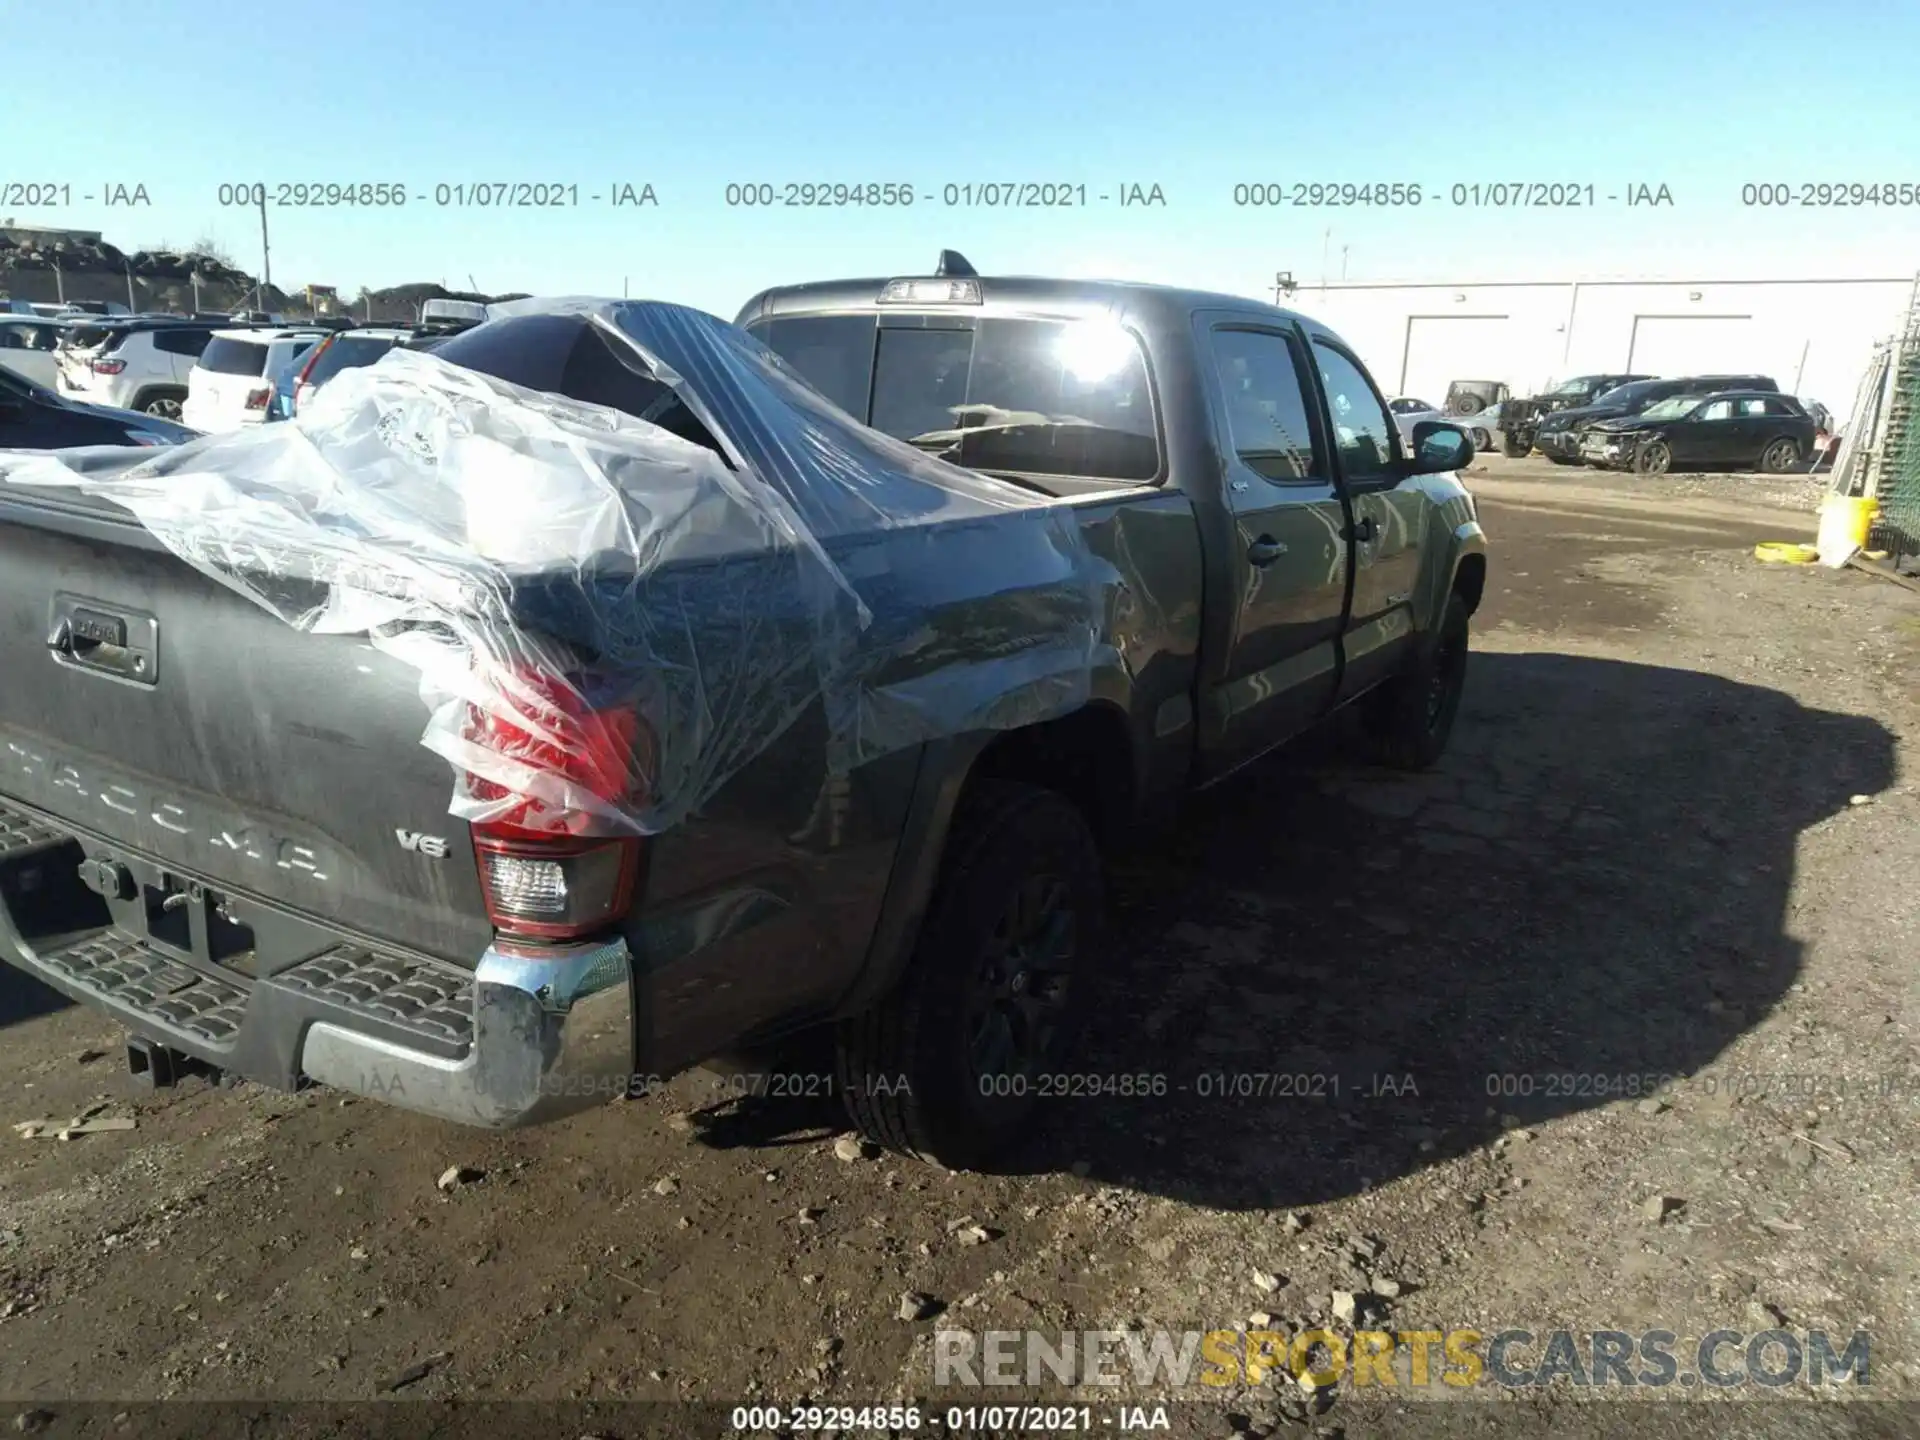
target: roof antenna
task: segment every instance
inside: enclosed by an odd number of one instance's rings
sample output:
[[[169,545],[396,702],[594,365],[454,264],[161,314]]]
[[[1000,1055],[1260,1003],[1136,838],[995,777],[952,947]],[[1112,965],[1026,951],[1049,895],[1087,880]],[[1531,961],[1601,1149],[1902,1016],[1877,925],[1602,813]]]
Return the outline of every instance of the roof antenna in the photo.
[[[978,273],[966,258],[955,250],[943,249],[940,253],[938,264],[935,273],[936,277],[977,277]]]

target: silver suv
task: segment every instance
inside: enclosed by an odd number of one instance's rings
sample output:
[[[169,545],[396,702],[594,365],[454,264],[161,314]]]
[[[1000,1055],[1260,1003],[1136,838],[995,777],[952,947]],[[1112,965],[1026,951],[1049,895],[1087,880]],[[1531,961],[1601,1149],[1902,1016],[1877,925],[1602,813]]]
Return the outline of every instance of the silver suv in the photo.
[[[59,394],[90,403],[135,410],[178,422],[191,370],[217,327],[207,324],[148,321],[76,326],[58,355],[56,388]]]

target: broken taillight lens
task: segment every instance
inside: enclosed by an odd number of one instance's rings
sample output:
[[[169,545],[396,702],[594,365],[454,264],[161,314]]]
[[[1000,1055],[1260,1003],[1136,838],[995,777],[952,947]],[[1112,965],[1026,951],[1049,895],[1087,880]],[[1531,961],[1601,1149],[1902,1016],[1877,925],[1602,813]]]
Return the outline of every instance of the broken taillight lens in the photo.
[[[582,833],[595,818],[590,810],[516,792],[498,780],[469,771],[466,781],[468,795],[493,813],[472,826],[483,894],[491,922],[500,933],[554,942],[583,939],[617,922],[632,904],[643,855],[639,838],[591,838]],[[560,784],[582,801],[594,800],[629,810],[644,799],[650,747],[639,714],[629,705],[596,707],[570,682],[534,667],[518,667],[491,708],[468,705],[466,741]]]

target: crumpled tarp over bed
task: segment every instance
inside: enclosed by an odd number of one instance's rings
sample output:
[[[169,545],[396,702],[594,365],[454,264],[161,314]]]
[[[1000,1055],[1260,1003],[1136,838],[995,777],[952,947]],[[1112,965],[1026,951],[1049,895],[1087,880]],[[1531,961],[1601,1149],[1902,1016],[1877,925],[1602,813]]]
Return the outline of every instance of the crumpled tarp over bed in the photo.
[[[632,415],[512,385],[421,352],[399,351],[335,377],[296,419],[164,448],[0,453],[0,481],[81,491],[123,506],[175,554],[304,632],[358,634],[417,669],[429,717],[421,741],[454,766],[453,815],[573,834],[658,833],[698,808],[817,703],[824,711],[828,774],[941,735],[1030,724],[1085,704],[1095,667],[1114,658],[1101,639],[1114,571],[1087,549],[1072,510],[1045,496],[947,464],[852,421],[747,334],[704,312],[654,302],[518,301],[493,313],[581,315],[676,393],[728,450],[726,457]]]

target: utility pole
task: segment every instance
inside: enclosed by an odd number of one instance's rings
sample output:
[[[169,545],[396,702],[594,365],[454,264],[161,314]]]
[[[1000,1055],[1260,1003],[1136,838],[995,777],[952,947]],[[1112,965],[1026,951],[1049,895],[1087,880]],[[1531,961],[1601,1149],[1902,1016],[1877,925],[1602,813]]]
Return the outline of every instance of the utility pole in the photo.
[[[1342,255],[1342,265],[1340,277],[1343,283],[1346,281],[1348,272],[1348,257],[1350,246],[1343,244],[1341,253]]]
[[[265,188],[263,184],[258,190],[261,226],[263,266],[259,297],[261,309],[269,308],[267,304],[267,293],[271,286],[270,253],[268,234],[268,220]]]
[[[128,310],[130,314],[138,312],[138,307],[135,301],[134,285],[130,261],[126,264],[126,274],[128,305]]]

